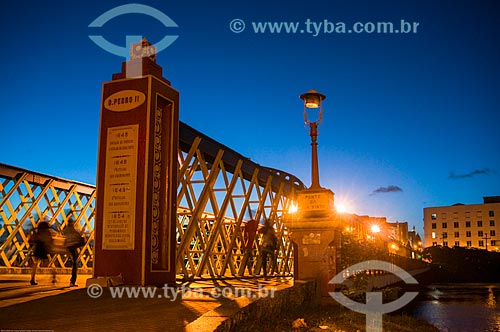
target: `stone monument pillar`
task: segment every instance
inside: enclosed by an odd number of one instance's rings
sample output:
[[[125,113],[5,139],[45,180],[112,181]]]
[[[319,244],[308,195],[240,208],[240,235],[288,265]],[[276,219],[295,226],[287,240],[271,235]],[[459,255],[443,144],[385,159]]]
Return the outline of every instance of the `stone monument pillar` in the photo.
[[[290,232],[290,236],[295,245],[295,258],[294,275],[295,279],[316,279],[319,285],[318,294],[319,297],[327,297],[331,287],[328,283],[336,274],[336,258],[337,252],[340,248],[340,223],[335,211],[334,204],[334,194],[331,190],[322,188],[310,188],[302,191],[297,194],[298,209],[296,213],[287,215],[286,221],[286,225]]]
[[[179,94],[162,75],[162,68],[156,64],[156,49],[144,38],[141,42],[132,45],[130,61],[122,63],[122,72],[113,75],[112,80],[103,84],[102,94],[98,155],[97,196],[95,226],[95,248],[94,277],[107,277],[121,275],[125,284],[138,285],[158,285],[175,282],[176,212]]]

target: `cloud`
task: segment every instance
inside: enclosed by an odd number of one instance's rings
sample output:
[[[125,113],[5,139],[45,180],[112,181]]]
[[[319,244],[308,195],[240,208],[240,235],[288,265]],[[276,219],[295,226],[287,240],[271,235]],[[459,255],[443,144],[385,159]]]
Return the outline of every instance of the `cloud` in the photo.
[[[474,170],[471,172],[463,174],[456,174],[452,171],[449,176],[449,179],[454,179],[454,180],[458,179],[462,179],[469,178],[473,177],[477,175],[488,175],[494,173],[494,172],[492,169],[488,168],[484,168],[482,169],[478,169]]]
[[[386,187],[380,187],[373,191],[371,194],[372,195],[383,193],[397,192],[401,192],[404,190],[398,186],[392,185],[390,185]]]

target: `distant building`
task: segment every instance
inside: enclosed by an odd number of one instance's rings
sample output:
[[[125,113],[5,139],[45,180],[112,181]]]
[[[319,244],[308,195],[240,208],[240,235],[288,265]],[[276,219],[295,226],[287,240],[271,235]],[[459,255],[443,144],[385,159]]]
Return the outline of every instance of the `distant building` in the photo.
[[[411,253],[412,249],[409,244],[408,237],[408,222],[387,222],[386,226],[388,233],[388,241],[389,239],[388,248],[389,252],[402,256],[411,257]]]
[[[387,225],[390,234],[389,237],[393,240],[406,244],[408,243],[408,223],[406,222],[388,222]]]
[[[355,214],[346,214],[342,215],[342,222],[344,226],[343,233],[350,234],[360,242],[372,242],[381,248],[379,249],[387,250],[389,253],[401,256],[416,258],[422,250],[422,242],[420,237],[415,230],[409,231],[407,222],[388,222],[385,217],[360,216]]]
[[[413,250],[422,251],[422,246],[423,244],[422,239],[415,229],[415,227],[412,227],[414,228],[410,231],[408,231],[408,241],[410,245],[411,248],[413,248]]]
[[[385,228],[387,222],[385,217],[374,217],[363,215],[363,216],[352,214],[345,213],[342,214],[344,229],[343,231],[351,234],[355,236],[358,240],[363,241],[373,241],[376,237],[380,238],[380,233],[382,233]]]
[[[483,204],[457,204],[450,206],[430,207],[424,208],[424,241],[425,247],[440,245],[451,247],[455,246],[485,249],[492,251],[500,251],[500,196],[483,197]]]

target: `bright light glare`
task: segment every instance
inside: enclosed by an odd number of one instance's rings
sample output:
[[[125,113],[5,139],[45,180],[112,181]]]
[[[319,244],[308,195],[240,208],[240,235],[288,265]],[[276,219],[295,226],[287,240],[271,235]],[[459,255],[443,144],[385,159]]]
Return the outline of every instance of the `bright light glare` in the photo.
[[[340,213],[345,213],[346,211],[346,207],[342,204],[337,204],[336,207],[337,212]]]
[[[372,225],[371,227],[371,231],[374,233],[379,233],[380,231],[380,227],[377,225]]]
[[[289,207],[288,212],[291,213],[296,213],[298,210],[298,206],[294,203],[292,202]]]
[[[349,197],[345,196],[343,197],[336,197],[335,200],[335,209],[338,213],[342,214],[343,213],[352,213],[356,209],[355,208],[352,201]]]

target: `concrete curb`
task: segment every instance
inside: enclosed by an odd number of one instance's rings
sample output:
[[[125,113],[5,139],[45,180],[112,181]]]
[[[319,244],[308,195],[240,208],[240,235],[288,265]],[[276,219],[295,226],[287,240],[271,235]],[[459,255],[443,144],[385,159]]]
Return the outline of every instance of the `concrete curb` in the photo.
[[[186,326],[185,332],[228,332],[237,331],[239,326],[251,320],[272,319],[285,311],[293,310],[303,306],[318,305],[317,292],[317,284],[315,280],[294,280],[294,286],[279,290],[274,293],[274,297],[268,297],[254,298],[242,297],[236,298],[229,303],[220,306],[204,314],[200,317]]]

